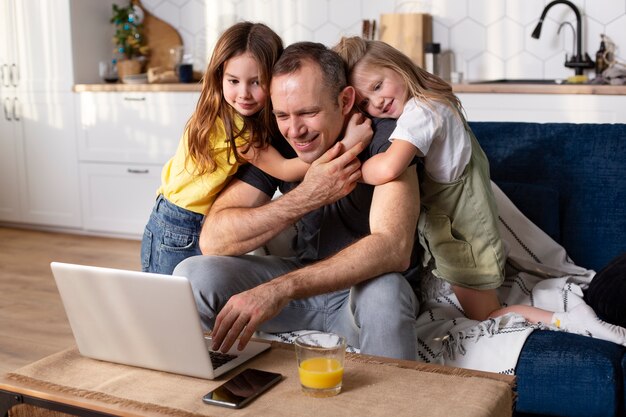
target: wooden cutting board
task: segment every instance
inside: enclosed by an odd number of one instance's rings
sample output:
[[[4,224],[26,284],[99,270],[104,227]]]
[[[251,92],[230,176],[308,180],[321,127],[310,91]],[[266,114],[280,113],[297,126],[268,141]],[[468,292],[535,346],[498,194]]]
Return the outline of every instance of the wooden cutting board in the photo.
[[[432,19],[431,15],[418,13],[399,13],[397,14],[382,14],[380,17],[380,40],[387,43],[392,46],[401,51],[410,58],[416,64],[422,68],[424,64],[424,44],[432,41]]]
[[[144,12],[144,25],[145,35],[150,52],[146,66],[146,70],[150,68],[161,67],[171,68],[172,63],[170,56],[170,49],[183,45],[182,39],[177,30],[171,25],[148,12],[141,4],[140,0],[133,0],[133,4],[140,6]]]

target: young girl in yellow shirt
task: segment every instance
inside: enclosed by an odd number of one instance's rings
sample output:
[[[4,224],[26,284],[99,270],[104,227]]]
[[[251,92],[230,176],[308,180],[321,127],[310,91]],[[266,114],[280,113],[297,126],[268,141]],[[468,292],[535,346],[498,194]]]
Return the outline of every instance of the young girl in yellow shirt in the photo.
[[[272,111],[269,94],[269,84],[273,66],[283,50],[282,39],[263,23],[240,22],[227,29],[218,40],[203,79],[201,94],[195,110],[187,124],[175,155],[163,167],[161,185],[157,191],[157,198],[144,232],[141,248],[142,271],[170,274],[178,263],[188,257],[201,254],[198,242],[203,219],[216,197],[243,163],[250,162],[277,178],[287,181],[301,180],[309,166],[297,158],[285,159],[269,144],[272,137],[280,137]],[[348,147],[372,137],[369,122],[356,124],[356,117],[348,127],[343,146]]]

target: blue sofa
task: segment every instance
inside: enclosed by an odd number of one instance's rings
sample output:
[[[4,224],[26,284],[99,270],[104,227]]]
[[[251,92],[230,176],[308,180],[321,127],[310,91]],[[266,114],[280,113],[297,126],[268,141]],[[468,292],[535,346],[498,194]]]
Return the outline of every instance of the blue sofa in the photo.
[[[470,125],[490,161],[491,177],[525,215],[563,246],[577,265],[598,271],[626,249],[626,124],[586,124],[494,122],[471,122]],[[517,391],[516,416],[554,415],[559,416],[626,416],[624,382],[626,374],[626,348],[609,342],[567,333],[535,330],[528,338],[521,352],[516,369]]]

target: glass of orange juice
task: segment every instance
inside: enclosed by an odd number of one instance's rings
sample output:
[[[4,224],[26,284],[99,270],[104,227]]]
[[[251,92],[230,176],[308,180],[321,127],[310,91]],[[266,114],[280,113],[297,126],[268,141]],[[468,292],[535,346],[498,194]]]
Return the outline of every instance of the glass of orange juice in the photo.
[[[342,336],[333,333],[319,332],[311,332],[295,338],[295,346],[300,380],[302,389],[305,394],[315,397],[328,397],[336,395],[341,391],[344,368],[344,362],[346,346],[346,339]]]

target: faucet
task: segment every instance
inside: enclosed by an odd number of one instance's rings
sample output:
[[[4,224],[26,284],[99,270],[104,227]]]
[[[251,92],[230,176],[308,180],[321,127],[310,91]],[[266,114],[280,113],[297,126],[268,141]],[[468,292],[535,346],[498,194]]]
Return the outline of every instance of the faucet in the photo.
[[[531,36],[536,39],[539,39],[543,22],[549,9],[556,4],[564,4],[570,7],[574,11],[576,18],[576,52],[568,61],[567,58],[564,66],[575,69],[575,75],[582,75],[585,68],[594,68],[595,64],[586,52],[583,57],[582,48],[582,22],[581,15],[578,9],[574,4],[567,0],[554,0],[545,6],[538,23]]]

